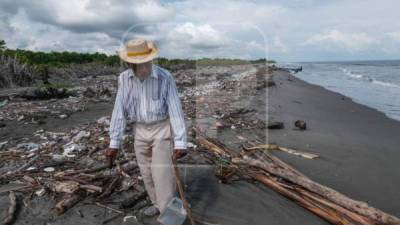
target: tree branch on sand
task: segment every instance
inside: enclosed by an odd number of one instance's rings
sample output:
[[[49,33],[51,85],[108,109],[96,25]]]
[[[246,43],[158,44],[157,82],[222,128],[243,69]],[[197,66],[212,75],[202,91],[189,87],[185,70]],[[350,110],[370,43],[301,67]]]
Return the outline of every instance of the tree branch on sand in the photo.
[[[208,137],[201,133],[194,130],[196,134],[196,141],[199,145],[217,158],[222,157],[229,162],[229,166],[236,168],[236,170],[249,177],[272,189],[293,201],[332,224],[358,224],[369,225],[373,224],[400,225],[400,219],[373,207],[364,202],[355,200],[330,188],[320,184],[312,180],[294,168],[274,156],[268,151],[258,148],[256,148],[251,151],[243,151],[239,154],[229,149],[219,142]]]

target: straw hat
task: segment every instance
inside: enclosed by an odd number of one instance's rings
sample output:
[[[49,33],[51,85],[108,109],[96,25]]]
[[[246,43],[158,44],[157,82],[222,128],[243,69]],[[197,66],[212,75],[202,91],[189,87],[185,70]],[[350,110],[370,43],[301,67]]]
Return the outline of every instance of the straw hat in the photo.
[[[153,42],[144,40],[145,39],[134,39],[127,42],[126,42],[123,48],[119,51],[118,52],[119,57],[124,61],[125,61],[129,63],[136,63],[134,64],[143,63],[149,61],[153,59],[157,56],[158,52],[157,48],[156,47]]]

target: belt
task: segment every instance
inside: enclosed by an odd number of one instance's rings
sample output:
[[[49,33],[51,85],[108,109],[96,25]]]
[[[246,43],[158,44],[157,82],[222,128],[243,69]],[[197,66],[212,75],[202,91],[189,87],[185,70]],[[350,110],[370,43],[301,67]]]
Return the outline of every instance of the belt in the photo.
[[[136,122],[137,125],[140,125],[149,126],[165,122],[169,120],[168,116],[167,118],[161,120],[149,122]]]

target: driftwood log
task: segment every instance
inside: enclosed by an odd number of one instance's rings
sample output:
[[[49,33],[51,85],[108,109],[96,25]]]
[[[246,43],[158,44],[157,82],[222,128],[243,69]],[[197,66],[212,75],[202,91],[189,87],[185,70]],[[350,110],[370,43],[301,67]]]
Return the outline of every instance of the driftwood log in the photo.
[[[55,176],[60,176],[58,177],[66,176],[70,176],[82,173],[92,173],[96,172],[109,168],[109,166],[108,164],[104,164],[93,168],[77,170],[75,171],[64,171],[56,173]],[[128,161],[129,160],[124,160],[118,163],[122,164],[120,165],[127,163]]]
[[[373,221],[375,221],[380,224],[400,224],[400,220],[375,208],[369,206],[367,203],[355,200],[352,199],[330,188],[313,181],[305,176],[300,176],[296,174],[292,171],[277,167],[273,163],[265,162],[255,159],[250,158],[245,156],[241,159],[234,160],[238,163],[256,167],[261,169],[267,172],[272,175],[283,178],[288,181],[304,189],[303,191],[307,190],[320,196],[333,203],[343,207],[365,217],[369,218]]]
[[[127,208],[132,207],[139,203],[141,201],[145,200],[147,195],[147,193],[146,192],[142,192],[137,195],[132,196],[128,198],[127,198],[121,202],[122,209],[123,208]]]
[[[4,225],[8,225],[13,223],[14,219],[14,217],[17,207],[17,201],[15,193],[12,191],[11,190],[9,194],[10,204],[9,209],[8,209],[6,218],[4,219],[2,224]]]
[[[221,157],[229,158],[233,167],[239,167],[240,171],[297,203],[308,210],[324,219],[332,224],[358,224],[369,225],[373,224],[400,225],[400,219],[368,205],[367,203],[352,199],[328,187],[322,185],[312,180],[292,167],[271,154],[267,151],[249,152],[242,152],[240,155],[227,148],[222,144],[196,131],[196,142],[202,147],[216,156]]]
[[[254,150],[258,149],[273,150],[277,150],[285,152],[289,154],[295,155],[301,157],[309,159],[314,159],[319,158],[319,156],[315,154],[304,152],[279,146],[275,144],[261,144],[263,145],[259,145],[245,149],[248,150]]]
[[[56,181],[49,180],[49,188],[55,192],[65,193],[62,199],[56,204],[55,209],[59,216],[72,207],[82,199],[82,191],[85,191],[89,193],[97,193],[101,194],[96,198],[101,199],[110,196],[115,191],[115,187],[120,184],[122,171],[130,171],[137,168],[137,163],[133,161],[124,160],[120,162],[117,162],[118,168],[109,169],[109,165],[107,164],[97,166],[97,167],[72,171],[63,171],[56,173],[54,177]],[[111,183],[103,187],[95,185],[94,181],[99,180],[106,180],[108,179],[112,180]]]
[[[68,209],[72,207],[82,199],[80,195],[76,194],[73,193],[73,194],[68,193],[63,196],[62,200],[57,203],[55,207],[56,212],[60,215],[67,211]]]
[[[107,197],[112,194],[113,191],[116,186],[121,178],[120,176],[116,176],[112,181],[105,189],[100,196],[97,197],[97,199],[101,199]]]
[[[26,169],[32,165],[35,161],[39,159],[40,155],[40,152],[39,152],[34,156],[27,162],[18,168],[16,170],[9,173],[2,174],[0,177],[0,180],[5,179],[8,177],[12,177],[13,175],[18,173]],[[40,151],[39,149],[38,151]]]

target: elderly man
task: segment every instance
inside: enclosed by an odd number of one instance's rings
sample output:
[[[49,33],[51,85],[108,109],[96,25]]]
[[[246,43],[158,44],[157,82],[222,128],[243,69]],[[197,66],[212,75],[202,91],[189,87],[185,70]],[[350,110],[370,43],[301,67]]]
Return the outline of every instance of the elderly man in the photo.
[[[122,144],[122,139],[127,121],[135,121],[134,147],[137,160],[144,183],[152,205],[142,212],[148,216],[154,216],[163,211],[170,200],[175,196],[176,186],[173,171],[172,159],[182,158],[186,153],[187,138],[184,118],[178,93],[174,79],[168,71],[158,66],[153,65],[152,61],[157,55],[157,49],[152,42],[140,39],[129,40],[119,54],[119,58],[128,63],[129,68],[120,74],[118,80],[118,89],[116,97],[109,130],[110,144],[106,152],[107,159],[112,164]]]

